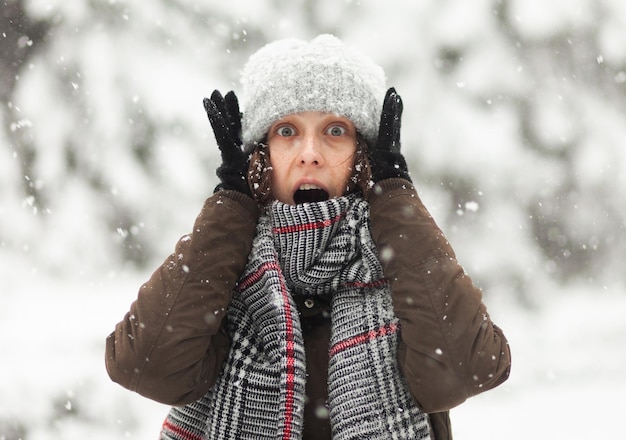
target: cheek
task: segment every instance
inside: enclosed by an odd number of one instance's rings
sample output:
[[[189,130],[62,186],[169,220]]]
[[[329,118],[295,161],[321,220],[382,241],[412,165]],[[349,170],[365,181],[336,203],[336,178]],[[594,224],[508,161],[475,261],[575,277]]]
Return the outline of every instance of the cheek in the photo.
[[[286,175],[288,174],[288,167],[286,163],[283,158],[280,157],[272,158],[271,170],[272,174],[272,180],[275,182],[284,180]]]
[[[345,151],[344,153],[335,157],[334,162],[336,164],[335,168],[339,169],[345,173],[351,173],[352,169],[354,165],[356,150],[346,153]]]
[[[341,178],[342,182],[342,185],[344,189],[348,187],[350,184],[350,178],[353,176],[354,172],[352,166],[346,166],[343,173],[342,174]]]
[[[271,182],[271,190],[273,197],[284,202],[289,203],[288,198],[287,200],[289,183],[288,181],[289,173],[289,165],[283,160],[279,160],[281,159],[272,157]]]
[[[348,190],[351,184],[350,180],[354,174],[354,156],[350,155],[347,159],[345,157],[341,162],[341,164],[333,168],[333,184],[335,195],[336,196],[344,195]]]

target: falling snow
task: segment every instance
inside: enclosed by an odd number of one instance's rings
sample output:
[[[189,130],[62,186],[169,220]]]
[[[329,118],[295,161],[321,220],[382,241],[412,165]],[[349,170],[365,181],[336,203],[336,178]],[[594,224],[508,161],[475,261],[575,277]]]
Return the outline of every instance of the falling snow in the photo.
[[[571,415],[583,412],[597,438],[620,438],[621,403],[626,392],[624,261],[626,250],[624,200],[614,195],[626,193],[626,126],[625,122],[626,4],[621,0],[511,0],[503,10],[500,2],[401,0],[391,3],[322,0],[302,8],[302,1],[282,2],[280,11],[264,2],[156,2],[74,2],[34,0],[28,3],[29,19],[53,23],[42,49],[38,36],[2,30],[0,42],[13,41],[13,52],[31,57],[1,65],[22,67],[1,78],[0,87],[16,86],[0,107],[4,127],[0,134],[0,276],[3,282],[0,312],[0,351],[4,354],[0,379],[0,438],[8,440],[140,439],[155,438],[168,408],[123,389],[109,380],[103,362],[105,338],[135,298],[142,283],[173,249],[176,239],[191,230],[196,214],[217,183],[214,171],[219,157],[201,102],[214,88],[238,90],[238,72],[247,55],[268,39],[312,36],[325,29],[337,29],[339,36],[363,49],[387,69],[388,82],[404,97],[403,149],[421,197],[453,245],[467,273],[483,288],[490,315],[504,330],[512,345],[513,367],[511,378],[497,389],[473,398],[451,411],[455,439],[526,439],[529,413],[542,438],[579,438],[579,425],[571,423]],[[393,259],[393,250],[382,248],[381,260]]]

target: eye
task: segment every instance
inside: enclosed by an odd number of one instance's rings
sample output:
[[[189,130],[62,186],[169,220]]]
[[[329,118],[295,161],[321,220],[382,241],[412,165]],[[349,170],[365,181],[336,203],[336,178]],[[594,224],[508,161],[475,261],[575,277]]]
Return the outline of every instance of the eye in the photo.
[[[332,136],[341,136],[345,134],[347,130],[346,129],[346,128],[340,125],[333,125],[328,128],[327,133],[331,135]]]
[[[276,129],[276,133],[280,136],[286,137],[293,136],[296,134],[295,130],[293,127],[289,126],[281,126]]]

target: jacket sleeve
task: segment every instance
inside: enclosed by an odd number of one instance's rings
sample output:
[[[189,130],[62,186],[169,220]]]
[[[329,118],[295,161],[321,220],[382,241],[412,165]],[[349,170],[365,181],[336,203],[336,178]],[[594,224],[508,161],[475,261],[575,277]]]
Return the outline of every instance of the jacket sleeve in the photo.
[[[377,183],[370,198],[372,234],[380,254],[385,275],[391,285],[394,310],[401,324],[401,340],[398,352],[399,365],[417,404],[425,411],[430,413],[446,411],[458,405],[470,397],[497,386],[508,378],[511,361],[507,340],[500,329],[493,324],[482,301],[482,294],[459,264],[449,243],[423,204],[411,183],[402,179],[389,179]]]
[[[180,405],[195,401],[206,393],[216,380],[229,347],[229,339],[222,323],[234,287],[247,261],[256,227],[258,214],[255,202],[249,197],[233,191],[220,191],[206,201],[194,224],[193,232],[179,240],[174,251],[141,287],[137,298],[132,304],[129,311],[106,340],[105,360],[107,371],[112,380],[131,390],[154,400],[171,405]]]

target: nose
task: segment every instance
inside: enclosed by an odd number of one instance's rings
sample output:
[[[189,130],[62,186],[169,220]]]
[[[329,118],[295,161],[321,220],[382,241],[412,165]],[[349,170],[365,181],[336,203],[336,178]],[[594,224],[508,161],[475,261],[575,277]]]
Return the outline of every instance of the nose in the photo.
[[[324,163],[323,155],[322,157],[320,146],[321,141],[318,136],[314,133],[310,133],[303,136],[302,143],[300,151],[300,164],[304,166],[305,165],[320,166]]]

